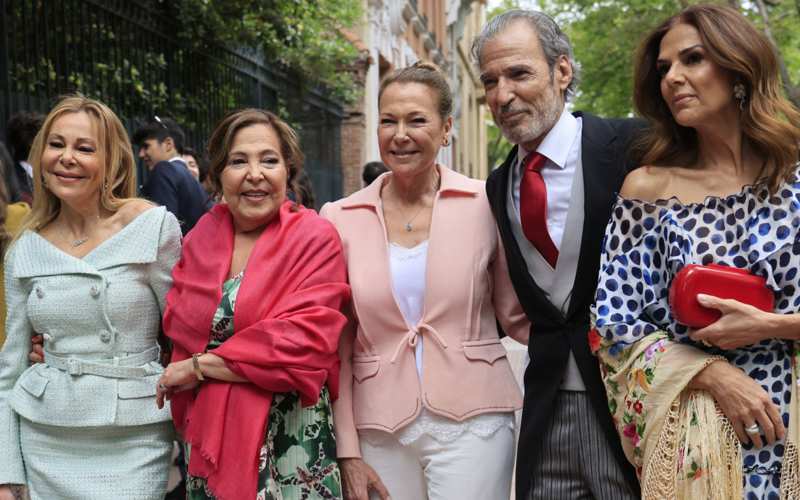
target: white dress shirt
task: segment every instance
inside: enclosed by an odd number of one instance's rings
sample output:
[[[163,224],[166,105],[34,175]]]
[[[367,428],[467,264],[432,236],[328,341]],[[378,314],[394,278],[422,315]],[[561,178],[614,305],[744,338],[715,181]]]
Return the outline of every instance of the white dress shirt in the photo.
[[[564,109],[555,125],[547,134],[536,150],[547,158],[541,172],[546,187],[547,197],[547,225],[550,236],[555,246],[559,249],[564,232],[575,170],[580,163],[582,121]],[[520,212],[520,186],[522,178],[522,163],[529,153],[519,146],[517,160],[511,172],[512,178],[514,207],[518,217]]]

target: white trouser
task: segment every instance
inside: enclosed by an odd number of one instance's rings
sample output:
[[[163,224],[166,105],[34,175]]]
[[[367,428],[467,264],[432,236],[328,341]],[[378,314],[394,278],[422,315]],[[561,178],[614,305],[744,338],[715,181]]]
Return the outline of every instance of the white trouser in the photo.
[[[504,500],[509,499],[514,459],[514,430],[505,425],[486,439],[466,432],[450,443],[440,442],[425,434],[405,447],[392,434],[371,430],[360,431],[360,444],[363,458],[378,474],[390,493],[392,500]],[[370,499],[378,499],[374,492]]]

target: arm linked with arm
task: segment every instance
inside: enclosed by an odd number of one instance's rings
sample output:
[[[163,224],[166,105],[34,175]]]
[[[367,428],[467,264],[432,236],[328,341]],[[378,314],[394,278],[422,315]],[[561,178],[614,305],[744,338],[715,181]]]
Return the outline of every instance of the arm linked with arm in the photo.
[[[497,247],[494,261],[490,264],[492,268],[490,274],[493,280],[493,303],[497,319],[504,332],[510,337],[522,344],[527,345],[531,330],[531,323],[524,312],[511,282],[504,248],[499,233],[497,239]]]

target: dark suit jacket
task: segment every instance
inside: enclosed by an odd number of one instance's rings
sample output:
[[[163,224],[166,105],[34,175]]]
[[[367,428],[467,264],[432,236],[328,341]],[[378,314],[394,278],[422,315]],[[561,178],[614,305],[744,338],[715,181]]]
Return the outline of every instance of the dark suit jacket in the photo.
[[[150,171],[145,184],[142,188],[142,195],[153,202],[166,207],[178,219],[183,235],[187,234],[194,226],[197,221],[210,207],[210,200],[202,187],[183,164],[176,162],[163,161],[156,164],[154,168]]]
[[[14,162],[12,174],[9,178],[9,191],[10,201],[13,202],[23,201],[32,206],[33,192],[33,184],[24,167],[18,162]]]
[[[486,184],[487,193],[504,245],[512,282],[525,312],[532,323],[528,350],[532,361],[526,370],[524,379],[525,393],[516,472],[516,494],[518,500],[527,500],[531,484],[532,469],[541,451],[542,433],[548,426],[557,392],[565,371],[570,350],[574,355],[590,399],[602,425],[606,437],[634,492],[641,491],[635,472],[624,455],[618,435],[612,422],[597,360],[590,352],[587,336],[590,322],[589,305],[593,303],[599,268],[602,241],[615,197],[630,166],[627,154],[630,139],[641,124],[635,120],[606,120],[586,114],[576,113],[582,120],[582,164],[584,184],[585,211],[580,255],[567,316],[552,304],[530,275],[520,249],[514,237],[506,209],[508,185],[511,170],[517,154],[517,147],[513,149],[503,164],[491,173]]]

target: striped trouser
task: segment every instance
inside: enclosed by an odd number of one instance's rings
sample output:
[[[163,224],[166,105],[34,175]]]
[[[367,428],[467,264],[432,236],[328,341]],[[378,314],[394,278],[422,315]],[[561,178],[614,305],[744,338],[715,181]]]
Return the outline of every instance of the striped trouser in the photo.
[[[530,500],[564,500],[583,499],[616,500],[638,499],[639,495],[631,491],[604,434],[588,396],[585,392],[559,391],[551,420],[543,435],[542,451],[533,469],[531,484]]]

